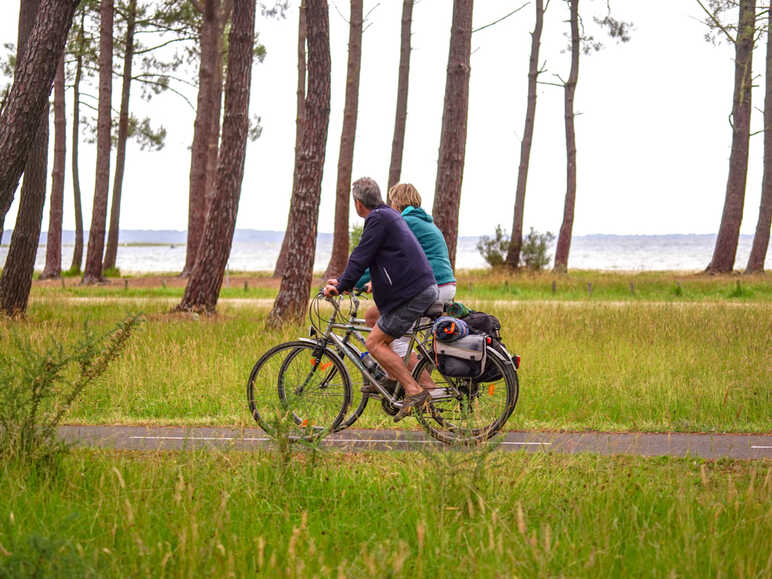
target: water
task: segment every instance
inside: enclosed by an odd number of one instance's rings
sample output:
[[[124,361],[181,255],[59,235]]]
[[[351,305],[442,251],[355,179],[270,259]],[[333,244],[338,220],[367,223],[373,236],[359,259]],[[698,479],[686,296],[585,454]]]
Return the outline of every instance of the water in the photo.
[[[569,259],[569,268],[616,271],[648,271],[653,270],[700,271],[708,265],[714,249],[715,235],[654,235],[650,236],[590,235],[573,238]],[[177,272],[184,266],[186,249],[184,232],[172,231],[126,231],[121,233],[121,242],[130,244],[143,243],[156,245],[120,245],[116,264],[122,273],[157,272]],[[238,230],[235,236],[229,263],[230,270],[247,271],[272,271],[281,246],[282,233],[247,230]],[[458,269],[485,268],[486,264],[476,249],[477,237],[464,237],[459,240],[456,263]],[[319,234],[314,267],[316,271],[324,270],[329,260],[332,241],[332,234]],[[741,270],[745,268],[753,239],[749,234],[740,237],[735,268]],[[72,232],[64,232],[62,266],[66,269],[71,265],[74,237]],[[45,234],[43,234],[36,259],[36,270],[42,270],[45,264]],[[0,246],[0,265],[4,264],[9,246]],[[772,252],[767,252],[766,269],[772,269]],[[4,232],[3,243],[10,241],[10,232]],[[554,256],[554,247],[549,251]]]

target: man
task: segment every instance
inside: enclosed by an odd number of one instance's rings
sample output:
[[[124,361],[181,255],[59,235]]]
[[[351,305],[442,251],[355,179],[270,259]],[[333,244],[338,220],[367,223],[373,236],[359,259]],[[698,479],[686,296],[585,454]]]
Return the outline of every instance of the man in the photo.
[[[359,244],[350,256],[347,266],[340,279],[329,279],[323,293],[328,297],[352,289],[368,267],[373,281],[374,299],[379,311],[379,319],[366,341],[369,352],[389,374],[403,385],[406,395],[401,409],[394,418],[395,423],[408,415],[413,408],[423,408],[431,399],[431,395],[416,382],[398,355],[390,349],[389,344],[404,334],[438,298],[438,288],[430,265],[419,243],[399,213],[383,203],[378,185],[373,179],[365,177],[353,182],[352,193],[357,214],[365,220],[362,236]]]
[[[439,289],[439,302],[446,304],[453,302],[456,289],[456,280],[453,273],[445,240],[441,232],[434,223],[432,217],[421,208],[422,202],[420,194],[412,184],[400,183],[390,188],[388,196],[390,206],[400,213],[411,231],[417,239],[429,262]],[[410,339],[404,336],[393,341],[389,346],[400,358],[404,358],[410,344]],[[379,316],[378,306],[371,306],[365,313],[366,324],[370,327],[374,327]],[[431,388],[433,392],[440,392],[427,373],[418,381],[423,388]],[[356,287],[372,291],[369,269],[358,282]],[[361,391],[366,394],[377,394],[381,392],[367,380]],[[407,366],[411,371],[418,361],[416,354],[412,352]],[[396,385],[395,380],[390,380],[384,386],[392,393]]]

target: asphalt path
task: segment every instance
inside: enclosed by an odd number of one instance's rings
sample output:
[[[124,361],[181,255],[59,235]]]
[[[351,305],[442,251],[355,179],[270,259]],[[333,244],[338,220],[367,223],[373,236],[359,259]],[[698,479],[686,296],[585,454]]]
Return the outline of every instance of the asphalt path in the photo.
[[[592,453],[604,455],[625,455],[747,459],[772,459],[772,435],[766,434],[641,433],[569,432],[526,432],[510,431],[492,441],[503,451],[566,453]],[[270,448],[272,443],[263,431],[255,428],[141,426],[88,425],[59,427],[60,438],[75,445],[111,448],[121,450],[181,450],[201,448],[251,450]],[[344,452],[367,451],[415,450],[426,446],[447,447],[422,431],[400,430],[373,430],[351,429],[328,436],[322,442],[322,446]]]

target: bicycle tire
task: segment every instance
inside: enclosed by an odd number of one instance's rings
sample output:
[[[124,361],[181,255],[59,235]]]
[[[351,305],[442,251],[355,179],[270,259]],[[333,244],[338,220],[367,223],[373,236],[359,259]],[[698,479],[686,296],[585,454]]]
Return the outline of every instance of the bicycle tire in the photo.
[[[429,410],[415,414],[419,422],[433,438],[448,444],[472,445],[481,443],[493,437],[505,424],[515,409],[519,393],[519,385],[516,368],[488,345],[486,355],[489,363],[496,366],[501,375],[499,380],[476,384],[473,378],[463,378],[447,377],[441,374],[430,357],[421,359],[412,374],[416,381],[424,370],[428,371],[433,381],[440,387],[447,387],[449,392],[446,398],[433,398]]]
[[[264,431],[275,438],[286,427],[286,435],[292,440],[318,438],[335,431],[345,416],[351,401],[351,381],[344,365],[335,352],[312,341],[294,341],[277,345],[261,356],[252,369],[247,385],[247,399],[249,408],[255,420]]]

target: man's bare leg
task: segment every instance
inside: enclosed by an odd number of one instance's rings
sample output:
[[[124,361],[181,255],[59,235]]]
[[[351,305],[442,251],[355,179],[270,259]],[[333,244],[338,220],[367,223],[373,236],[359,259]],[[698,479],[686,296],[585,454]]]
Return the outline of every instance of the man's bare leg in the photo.
[[[407,395],[413,395],[421,393],[424,390],[419,385],[412,377],[408,368],[404,365],[402,360],[397,354],[393,352],[389,346],[394,338],[385,333],[376,324],[366,341],[366,347],[371,354],[391,376],[402,384],[405,390]]]
[[[365,313],[365,322],[368,327],[375,328],[377,320],[379,316],[379,312],[377,306],[370,306]],[[419,379],[419,383],[422,388],[427,390],[438,388],[427,371],[423,371]],[[408,369],[412,374],[412,371],[418,363],[418,358],[415,352],[411,352],[408,361]],[[393,378],[393,375],[389,372],[389,377]],[[389,343],[395,339],[390,336],[391,340]]]

